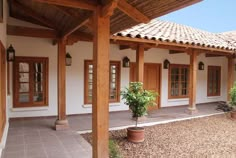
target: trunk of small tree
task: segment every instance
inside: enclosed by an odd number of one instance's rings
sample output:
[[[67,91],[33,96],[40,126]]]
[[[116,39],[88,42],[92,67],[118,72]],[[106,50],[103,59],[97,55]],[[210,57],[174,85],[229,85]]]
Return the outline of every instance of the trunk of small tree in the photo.
[[[138,124],[138,117],[136,117],[136,128]]]

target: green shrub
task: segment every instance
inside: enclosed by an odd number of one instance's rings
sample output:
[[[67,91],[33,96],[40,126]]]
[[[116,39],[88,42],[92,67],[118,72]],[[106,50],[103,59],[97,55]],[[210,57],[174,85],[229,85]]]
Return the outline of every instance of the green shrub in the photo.
[[[118,149],[118,147],[114,140],[109,140],[109,158],[122,158],[120,153]]]
[[[236,110],[236,81],[231,89],[229,95],[230,93],[230,104],[229,102],[230,106],[234,109],[232,110]]]
[[[124,91],[121,91],[122,99],[125,99],[125,104],[129,106],[129,108],[132,112],[133,117],[136,118],[136,126],[137,128],[138,117],[140,117],[144,116],[147,112],[147,110],[148,106],[152,106],[156,105],[156,103],[155,101],[158,94],[155,92],[150,91],[143,89],[143,83],[141,82],[130,82],[129,87],[126,87]]]

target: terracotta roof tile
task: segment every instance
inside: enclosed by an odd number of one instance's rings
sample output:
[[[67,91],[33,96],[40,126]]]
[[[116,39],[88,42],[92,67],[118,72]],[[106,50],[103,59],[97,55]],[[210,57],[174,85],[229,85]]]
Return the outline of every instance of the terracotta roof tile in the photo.
[[[226,34],[226,33],[221,34],[217,34],[205,31],[184,25],[179,24],[172,22],[164,21],[155,19],[150,22],[151,23],[145,24],[140,24],[133,27],[117,33],[114,35],[118,36],[122,36],[136,38],[141,38],[153,40],[170,42],[179,43],[190,45],[198,45],[198,46],[214,48],[229,50],[236,50],[236,31],[233,33]]]

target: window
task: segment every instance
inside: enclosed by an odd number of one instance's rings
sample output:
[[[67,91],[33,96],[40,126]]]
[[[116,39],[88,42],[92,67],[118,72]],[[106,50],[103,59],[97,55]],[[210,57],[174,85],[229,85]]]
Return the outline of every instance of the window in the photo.
[[[184,98],[188,97],[189,89],[189,66],[187,65],[170,65],[169,72],[169,98]]]
[[[14,64],[14,107],[27,107],[46,106],[48,103],[48,58],[34,57],[16,57]]]
[[[210,96],[220,96],[221,79],[221,67],[219,66],[208,66],[208,78],[207,91],[207,95]]]
[[[119,102],[120,100],[119,96],[120,97],[119,93],[120,89],[120,62],[115,61],[111,61],[110,64],[109,85],[110,89],[109,98],[110,102]],[[84,96],[85,104],[90,104],[92,103],[92,99],[93,77],[93,66],[92,61],[85,61],[85,73],[84,77],[85,85],[85,89]]]

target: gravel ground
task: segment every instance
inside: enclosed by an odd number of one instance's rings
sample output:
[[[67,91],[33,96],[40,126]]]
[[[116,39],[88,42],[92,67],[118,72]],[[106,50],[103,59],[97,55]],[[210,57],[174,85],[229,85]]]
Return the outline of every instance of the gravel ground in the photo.
[[[143,143],[135,144],[131,143],[126,140],[126,130],[110,131],[110,138],[116,141],[119,147],[120,152],[124,158],[188,158],[195,157],[206,158],[210,157],[215,158],[222,158],[227,157],[232,158],[236,158],[236,122],[229,119],[224,115],[219,115],[215,116],[189,120],[170,123],[148,127],[145,127],[145,140]],[[91,142],[91,134],[86,134],[82,136],[90,142]]]

